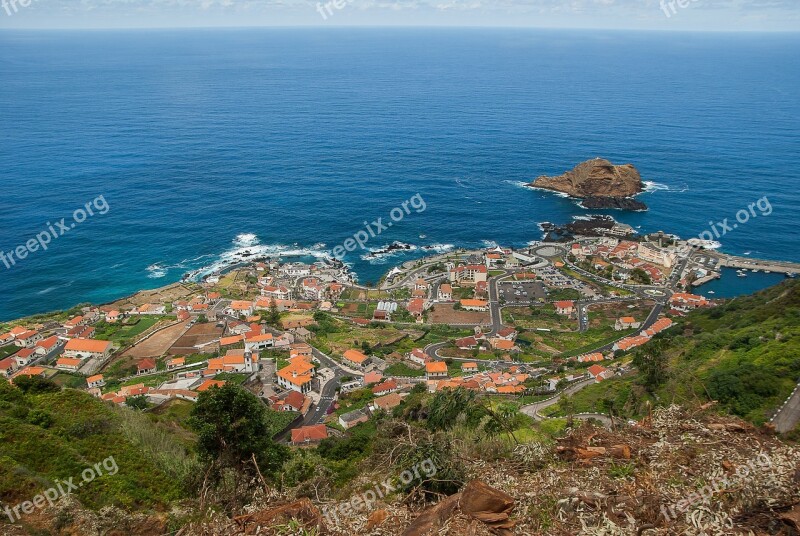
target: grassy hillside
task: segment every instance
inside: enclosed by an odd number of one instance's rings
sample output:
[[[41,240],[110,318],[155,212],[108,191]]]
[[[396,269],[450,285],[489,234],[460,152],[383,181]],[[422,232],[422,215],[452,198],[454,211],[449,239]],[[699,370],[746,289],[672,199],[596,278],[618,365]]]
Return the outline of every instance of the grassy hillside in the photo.
[[[118,467],[116,475],[107,474],[81,487],[74,495],[86,506],[93,509],[113,505],[141,510],[161,510],[180,497],[183,482],[190,475],[194,463],[185,436],[181,442],[167,426],[151,422],[146,416],[99,401],[80,391],[71,390],[33,395],[25,393],[0,380],[0,498],[4,503],[14,505],[31,498],[54,485],[55,479],[66,480],[73,476],[75,483],[81,482],[81,472],[112,456]]]
[[[719,307],[694,312],[679,320],[676,327],[662,334],[639,351],[643,356],[663,359],[665,370],[664,379],[647,386],[642,376],[618,378],[585,389],[563,404],[556,414],[568,411],[614,411],[622,416],[639,417],[646,411],[647,402],[691,405],[717,400],[725,411],[742,417],[756,424],[765,422],[792,391],[800,378],[800,281],[788,281],[756,294],[735,299]]]

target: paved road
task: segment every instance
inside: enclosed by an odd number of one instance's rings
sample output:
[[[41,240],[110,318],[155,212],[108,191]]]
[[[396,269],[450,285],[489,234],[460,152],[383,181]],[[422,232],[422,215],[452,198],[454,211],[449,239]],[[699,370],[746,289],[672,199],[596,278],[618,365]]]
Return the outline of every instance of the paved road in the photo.
[[[341,382],[341,378],[352,374],[340,367],[337,363],[317,349],[312,347],[313,356],[319,361],[322,366],[330,369],[334,372],[334,376],[322,387],[320,402],[307,413],[302,424],[307,425],[319,424],[323,422],[336,397],[336,392]]]
[[[800,385],[799,383],[786,403],[778,412],[771,421],[775,426],[778,433],[786,433],[794,429],[800,421]]]
[[[572,395],[587,386],[595,383],[594,378],[580,381],[568,387],[563,391],[554,397],[550,399],[524,406],[521,409],[522,412],[538,420],[545,418],[538,414],[542,410],[553,405],[557,404],[564,395]]]
[[[492,327],[492,331],[487,335],[494,336],[499,330],[503,328],[502,311],[502,306],[500,303],[498,287],[498,283],[512,275],[514,272],[510,270],[504,270],[503,274],[490,278],[489,291],[489,302]]]

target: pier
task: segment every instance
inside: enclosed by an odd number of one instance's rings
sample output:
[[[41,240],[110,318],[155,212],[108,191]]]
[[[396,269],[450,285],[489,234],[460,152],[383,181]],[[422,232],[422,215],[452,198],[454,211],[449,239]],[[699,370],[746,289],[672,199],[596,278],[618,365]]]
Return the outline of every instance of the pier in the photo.
[[[800,274],[800,263],[755,259],[734,256],[712,251],[705,251],[704,254],[719,260],[719,266],[739,269],[756,270],[776,273],[793,274]]]

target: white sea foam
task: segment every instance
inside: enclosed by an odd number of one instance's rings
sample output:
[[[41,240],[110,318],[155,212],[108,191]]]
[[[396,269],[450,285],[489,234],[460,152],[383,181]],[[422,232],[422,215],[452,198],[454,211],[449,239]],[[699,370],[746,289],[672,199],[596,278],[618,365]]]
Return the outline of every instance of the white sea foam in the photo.
[[[426,251],[431,251],[441,253],[447,252],[455,249],[455,244],[433,244],[431,245],[425,245],[420,248]]]
[[[259,242],[258,235],[251,233],[243,233],[236,236],[233,241],[234,245],[241,247],[247,247],[257,245]]]
[[[521,188],[528,189],[540,189],[531,187],[529,183],[522,181],[504,180],[503,182],[510,185]]]
[[[527,186],[528,189],[536,190],[544,192],[563,198],[571,198],[570,194],[549,189],[532,186]]]
[[[705,240],[697,238],[693,238],[686,241],[692,246],[696,246],[701,247],[707,249],[718,249],[722,247],[722,245],[720,242],[712,240]]]
[[[61,288],[65,288],[71,286],[75,281],[76,280],[72,280],[64,284],[52,286],[37,292],[36,294],[39,295],[44,295],[48,294],[53,291]]]
[[[328,260],[332,257],[325,249],[325,243],[318,243],[310,247],[303,247],[296,244],[291,245],[277,244],[262,244],[258,236],[251,233],[244,233],[236,236],[232,242],[232,247],[218,255],[203,255],[194,259],[188,259],[176,265],[165,267],[160,265],[161,269],[177,268],[190,270],[187,275],[189,279],[196,280],[208,275],[219,272],[237,264],[251,262],[257,258],[267,257],[271,258],[292,257],[311,257],[321,260]],[[212,262],[200,263],[201,261],[213,258]]]
[[[644,189],[643,193],[652,193],[660,191],[668,192],[673,193],[682,193],[688,191],[688,184],[685,184],[681,187],[671,187],[667,185],[653,181],[644,181]]]
[[[381,247],[375,248],[369,248],[366,253],[362,254],[359,258],[372,264],[386,264],[388,258],[404,254],[418,250],[420,248],[415,245],[398,241],[394,241]]]
[[[147,277],[153,279],[157,279],[165,277],[168,273],[168,269],[160,264],[156,263],[152,264],[146,268],[148,275]]]

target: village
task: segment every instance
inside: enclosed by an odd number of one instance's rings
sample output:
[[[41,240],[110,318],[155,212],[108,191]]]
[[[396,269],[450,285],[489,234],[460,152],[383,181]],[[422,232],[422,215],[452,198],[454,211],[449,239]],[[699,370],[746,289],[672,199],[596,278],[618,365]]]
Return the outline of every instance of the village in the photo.
[[[286,414],[286,424],[281,439],[296,445],[310,444],[355,427],[380,411],[393,412],[413,390],[470,389],[491,397],[517,399],[526,413],[540,419],[539,410],[567,392],[631,372],[629,353],[672,327],[674,318],[696,308],[714,306],[712,301],[691,292],[694,283],[709,275],[700,249],[687,249],[681,240],[661,233],[638,238],[613,233],[561,243],[533,242],[524,250],[499,247],[454,251],[411,261],[392,269],[376,288],[360,287],[342,263],[320,261],[308,264],[277,259],[260,259],[195,282],[181,282],[100,306],[80,306],[70,311],[11,322],[0,336],[0,374],[12,381],[21,376],[44,376],[66,387],[82,389],[110,403],[144,409],[173,404],[192,404],[203,391],[234,382],[255,393],[272,409]]]

